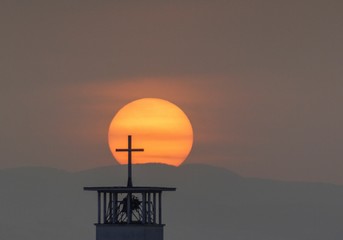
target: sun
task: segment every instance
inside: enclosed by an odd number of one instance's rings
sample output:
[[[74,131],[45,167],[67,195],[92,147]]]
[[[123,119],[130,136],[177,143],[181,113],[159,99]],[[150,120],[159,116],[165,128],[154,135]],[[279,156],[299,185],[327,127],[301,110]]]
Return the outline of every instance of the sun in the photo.
[[[127,164],[127,153],[121,152],[115,152],[116,148],[127,148],[128,135],[132,135],[132,148],[144,148],[144,152],[133,153],[132,164],[155,163],[161,163],[176,166],[182,164],[190,153],[193,143],[193,131],[191,123],[185,113],[176,105],[168,101],[156,98],[143,98],[129,103],[123,107],[117,112],[112,121],[109,128],[108,139],[110,150],[117,161],[121,164]]]

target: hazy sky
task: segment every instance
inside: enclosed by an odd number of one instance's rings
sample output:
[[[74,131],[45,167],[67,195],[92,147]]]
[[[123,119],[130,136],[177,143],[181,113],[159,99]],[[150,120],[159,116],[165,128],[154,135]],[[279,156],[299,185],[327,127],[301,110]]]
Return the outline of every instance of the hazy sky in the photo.
[[[4,1],[0,3],[1,52],[0,57],[0,101],[1,107],[0,124],[0,168],[34,165],[76,170],[113,164],[113,159],[107,145],[107,133],[110,122],[115,113],[129,101],[144,97],[159,97],[170,101],[181,107],[189,117],[194,127],[195,143],[187,163],[204,163],[225,167],[243,175],[277,179],[321,181],[343,183],[343,155],[342,151],[343,135],[343,78],[343,31],[343,1],[276,1],[94,1]]]

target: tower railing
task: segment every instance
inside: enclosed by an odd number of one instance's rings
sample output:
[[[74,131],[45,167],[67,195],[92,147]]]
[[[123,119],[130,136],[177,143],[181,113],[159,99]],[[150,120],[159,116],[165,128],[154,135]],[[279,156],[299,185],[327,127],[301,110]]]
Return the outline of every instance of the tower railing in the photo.
[[[98,192],[98,220],[97,224],[162,224],[162,191],[175,191],[175,188],[145,187],[130,187],[132,188],[124,187],[86,187],[85,190]]]

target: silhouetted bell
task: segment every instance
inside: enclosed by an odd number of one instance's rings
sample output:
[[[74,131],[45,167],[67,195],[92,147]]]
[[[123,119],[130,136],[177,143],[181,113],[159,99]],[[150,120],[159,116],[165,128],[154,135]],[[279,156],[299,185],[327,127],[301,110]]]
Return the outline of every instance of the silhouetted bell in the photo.
[[[132,196],[131,199],[131,209],[132,211],[137,210],[141,209],[140,208],[141,201],[139,201],[139,200],[136,196]],[[122,212],[126,213],[127,209],[127,195],[123,200],[121,204],[122,205],[121,212]]]

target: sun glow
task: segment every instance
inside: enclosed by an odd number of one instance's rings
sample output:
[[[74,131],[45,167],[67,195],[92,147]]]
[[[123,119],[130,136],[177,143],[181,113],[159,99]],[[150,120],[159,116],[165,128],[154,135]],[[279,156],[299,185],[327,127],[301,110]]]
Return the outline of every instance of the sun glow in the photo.
[[[193,132],[191,124],[189,120],[183,111],[175,105],[165,100],[154,98],[144,98],[131,102],[120,109],[113,119],[110,125],[108,137],[110,149],[116,160],[121,164],[127,164],[127,153],[114,151],[117,148],[127,147],[127,139],[128,135],[132,135],[133,148],[144,148],[144,152],[138,153],[133,153],[133,164],[148,163],[161,163],[178,166],[187,158],[191,150],[193,142]]]

